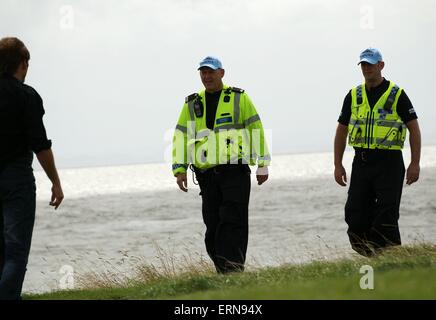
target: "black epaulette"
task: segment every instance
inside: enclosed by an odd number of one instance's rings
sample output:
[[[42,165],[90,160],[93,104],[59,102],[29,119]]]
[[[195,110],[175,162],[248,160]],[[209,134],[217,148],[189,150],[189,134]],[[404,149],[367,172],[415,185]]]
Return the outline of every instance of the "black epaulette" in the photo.
[[[234,92],[240,93],[244,93],[245,90],[240,88],[235,87],[231,87],[231,90]]]
[[[195,99],[198,95],[198,93],[194,93],[190,95],[185,98],[185,103],[187,103]]]

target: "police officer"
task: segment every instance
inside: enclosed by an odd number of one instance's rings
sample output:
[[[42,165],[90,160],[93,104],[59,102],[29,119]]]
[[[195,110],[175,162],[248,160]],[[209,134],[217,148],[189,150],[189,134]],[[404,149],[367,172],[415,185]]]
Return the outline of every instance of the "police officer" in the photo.
[[[222,273],[244,270],[248,238],[248,209],[251,183],[249,165],[259,164],[256,174],[258,185],[263,184],[268,178],[268,168],[270,157],[264,137],[264,131],[258,114],[248,95],[241,89],[224,85],[222,81],[225,72],[219,59],[208,56],[199,65],[200,76],[205,89],[186,98],[176,127],[173,144],[173,173],[181,190],[187,192],[187,171],[189,163],[194,171],[201,190],[203,220],[206,226],[205,243],[207,252],[215,265],[217,272]]]
[[[52,195],[50,204],[57,209],[61,203],[64,196],[62,190],[51,149],[51,141],[47,139],[46,133],[43,123],[44,110],[41,97],[33,88],[24,84],[29,65],[30,55],[23,42],[16,38],[2,38],[0,42],[0,299],[20,299],[30,248],[35,216],[35,181],[32,168],[33,153],[35,153],[42,167],[52,183]]]
[[[407,169],[406,176],[406,183],[410,185],[418,180],[420,171],[420,156],[421,144],[420,131],[415,111],[409,99],[404,90],[394,83],[385,79],[382,75],[384,64],[380,51],[374,48],[368,48],[361,53],[359,62],[365,81],[362,85],[355,87],[346,95],[338,122],[334,144],[335,180],[340,186],[345,186],[347,181],[346,172],[342,164],[342,160],[348,134],[348,142],[355,150],[351,179],[345,210],[345,220],[348,225],[348,235],[352,247],[356,252],[369,257],[383,248],[394,245],[401,245],[401,241],[398,223],[399,217],[399,210],[405,172],[402,154],[407,128],[410,132],[411,162]]]

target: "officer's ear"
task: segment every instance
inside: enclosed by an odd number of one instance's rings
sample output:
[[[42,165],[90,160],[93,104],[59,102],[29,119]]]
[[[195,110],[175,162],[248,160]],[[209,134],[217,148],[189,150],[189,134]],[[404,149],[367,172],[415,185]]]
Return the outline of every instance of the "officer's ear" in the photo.
[[[380,71],[383,70],[383,69],[385,65],[384,61],[380,61],[379,63],[379,67]]]
[[[225,74],[225,70],[223,69],[219,69],[221,78],[223,78]]]

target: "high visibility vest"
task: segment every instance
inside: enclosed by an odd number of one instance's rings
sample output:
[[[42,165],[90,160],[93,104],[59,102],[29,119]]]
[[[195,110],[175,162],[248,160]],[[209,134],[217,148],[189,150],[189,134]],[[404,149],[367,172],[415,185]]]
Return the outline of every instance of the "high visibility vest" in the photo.
[[[351,90],[352,103],[351,110],[351,117],[348,127],[349,145],[355,147],[371,149],[402,150],[406,136],[406,126],[397,113],[397,103],[402,90],[392,82],[390,82],[389,88],[380,98],[371,111],[365,88],[365,84],[360,85]]]
[[[203,170],[222,164],[235,163],[245,163],[251,165],[267,166],[270,162],[270,155],[265,140],[263,127],[258,114],[248,95],[241,89],[224,86],[218,102],[213,130],[206,127],[206,99],[204,90],[187,97],[177,124],[173,140],[173,174],[186,172],[187,166],[191,163],[196,167]]]

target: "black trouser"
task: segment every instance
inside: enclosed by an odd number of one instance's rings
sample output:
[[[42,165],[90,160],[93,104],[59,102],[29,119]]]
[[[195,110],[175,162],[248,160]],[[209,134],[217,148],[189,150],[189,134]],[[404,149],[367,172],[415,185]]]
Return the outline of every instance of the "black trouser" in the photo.
[[[235,271],[243,271],[246,255],[248,240],[248,208],[251,184],[250,175],[250,170],[248,165],[221,165],[201,173],[196,168],[196,176],[200,186],[202,199],[202,208],[203,220],[206,226],[205,243],[207,252],[215,265],[217,272],[224,273]]]
[[[35,182],[31,165],[31,159],[21,159],[9,164],[0,171],[0,299],[20,299],[22,287],[25,275],[31,244],[35,215],[35,203],[36,193]]]
[[[369,256],[373,254],[374,250],[394,245],[401,245],[401,241],[398,223],[399,217],[399,210],[404,179],[405,169],[401,151],[379,150],[364,151],[356,150],[352,168],[352,172],[348,197],[345,208],[345,220],[349,226],[348,234],[352,248],[362,255]]]

